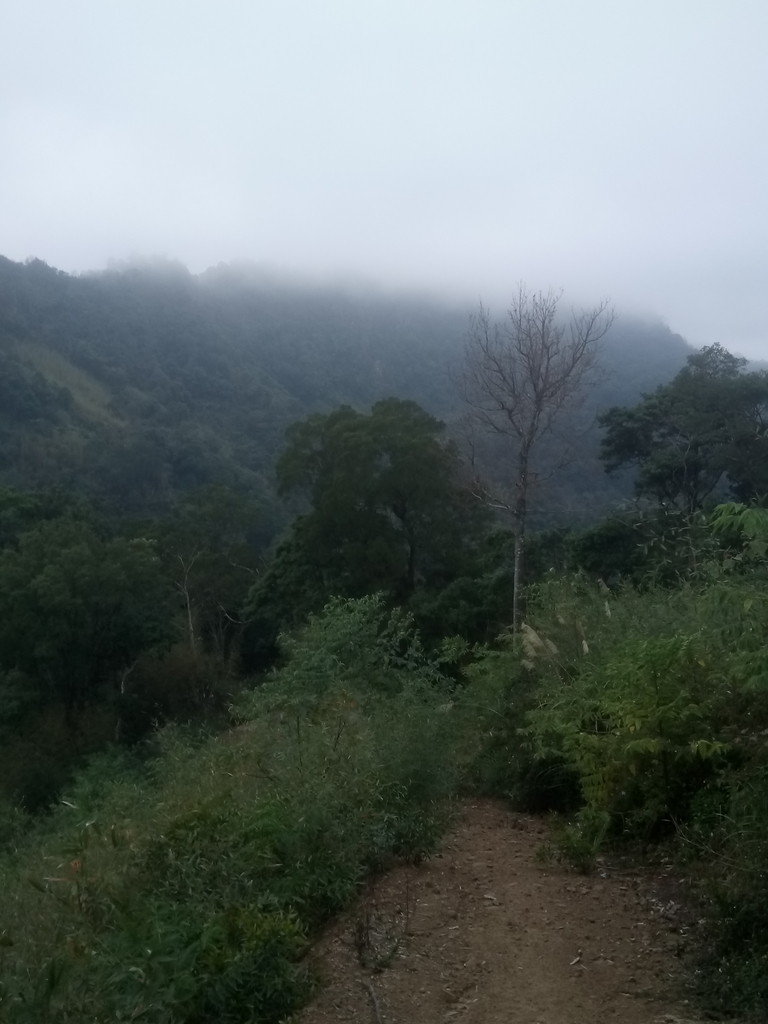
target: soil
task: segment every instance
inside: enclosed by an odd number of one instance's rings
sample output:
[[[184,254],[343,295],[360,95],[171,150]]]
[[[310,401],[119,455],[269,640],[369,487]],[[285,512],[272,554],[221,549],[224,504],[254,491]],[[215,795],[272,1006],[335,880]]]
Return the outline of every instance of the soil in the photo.
[[[309,956],[321,982],[316,997],[297,1018],[299,1024],[459,1024],[616,1024],[687,1024],[698,1019],[689,1001],[682,955],[698,922],[685,897],[685,885],[669,868],[635,869],[602,863],[592,875],[584,876],[542,861],[537,854],[549,831],[544,821],[515,814],[496,802],[467,802],[437,856],[418,866],[403,865],[375,880],[355,907],[336,921],[319,940]]]

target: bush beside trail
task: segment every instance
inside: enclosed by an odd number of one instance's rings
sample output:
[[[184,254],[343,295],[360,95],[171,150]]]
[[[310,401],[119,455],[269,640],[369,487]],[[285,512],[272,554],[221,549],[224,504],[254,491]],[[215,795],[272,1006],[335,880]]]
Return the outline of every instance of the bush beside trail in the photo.
[[[729,558],[711,564],[701,577],[669,586],[621,586],[612,590],[581,575],[553,579],[532,590],[528,621],[518,639],[474,663],[468,673],[513,679],[499,743],[486,747],[484,769],[489,786],[508,792],[519,804],[568,812],[559,829],[559,849],[566,862],[588,871],[602,849],[628,843],[639,855],[660,841],[706,880],[710,909],[709,939],[699,968],[700,988],[707,1005],[724,1012],[764,1014],[768,1009],[768,874],[765,869],[768,846],[768,596],[764,562]]]
[[[48,818],[39,820],[20,838],[12,820],[5,829],[11,850],[0,863],[0,1016],[11,1022],[144,1020],[159,1024],[208,1020],[274,1022],[284,1019],[305,999],[313,981],[300,962],[308,941],[319,925],[356,895],[365,876],[397,858],[421,859],[433,850],[447,819],[463,761],[472,758],[479,714],[425,654],[406,614],[389,613],[376,597],[332,604],[284,646],[285,666],[237,707],[238,727],[217,738],[194,737],[172,727],[160,732],[154,757],[141,761],[122,752],[98,757]]]

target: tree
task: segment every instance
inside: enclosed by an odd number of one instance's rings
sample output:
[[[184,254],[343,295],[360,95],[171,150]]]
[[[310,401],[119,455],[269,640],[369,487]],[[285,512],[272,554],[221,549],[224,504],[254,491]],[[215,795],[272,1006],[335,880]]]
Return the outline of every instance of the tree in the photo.
[[[577,403],[583,388],[599,380],[598,344],[613,322],[614,314],[605,301],[589,311],[573,312],[568,323],[558,319],[559,294],[551,290],[532,294],[520,284],[504,323],[493,323],[487,310],[482,307],[472,321],[467,339],[461,388],[475,424],[512,444],[508,454],[510,491],[505,499],[494,498],[486,485],[481,488],[486,498],[512,513],[515,534],[513,580],[513,629],[518,630],[521,622],[524,551],[530,490],[541,477],[534,463],[541,441]],[[567,462],[567,441],[561,450],[555,468]]]
[[[22,672],[45,700],[62,704],[69,718],[93,700],[99,688],[127,669],[142,651],[165,644],[170,636],[172,607],[170,591],[161,573],[159,561],[151,543],[145,540],[103,539],[86,523],[66,518],[42,523],[21,535],[17,547],[0,551],[0,670]]]
[[[151,533],[158,541],[158,551],[166,576],[172,580],[183,605],[184,626],[190,651],[194,660],[201,647],[216,654],[224,662],[230,657],[246,625],[239,613],[248,592],[259,572],[261,561],[257,548],[249,541],[252,531],[259,518],[258,506],[247,497],[223,485],[216,484],[206,486],[186,495],[177,508],[173,517],[152,525]]]
[[[768,373],[744,373],[746,362],[716,344],[689,356],[687,366],[667,385],[662,386],[633,407],[613,407],[597,420],[606,429],[601,456],[609,473],[625,466],[638,466],[635,489],[638,496],[656,500],[662,505],[679,508],[689,515],[700,509],[709,497],[726,485],[743,501],[768,491]]]
[[[344,405],[328,415],[316,414],[288,428],[287,446],[276,467],[281,492],[300,491],[312,507],[296,519],[270,567],[251,591],[246,614],[263,623],[262,631],[268,633],[267,621],[277,615],[280,621],[272,630],[298,624],[309,612],[318,610],[332,596],[355,598],[381,590],[397,601],[407,601],[419,585],[440,586],[458,574],[471,546],[476,543],[484,511],[458,483],[459,458],[456,446],[444,438],[444,426],[414,402],[391,398],[376,403],[368,416]]]
[[[328,566],[348,580],[353,597],[382,587],[405,597],[413,591],[419,577],[439,575],[462,546],[457,537],[460,513],[468,511],[466,497],[457,485],[459,458],[456,446],[443,438],[444,426],[414,402],[391,398],[376,403],[368,416],[344,406],[327,416],[312,416],[288,429],[288,446],[277,464],[278,481],[282,492],[302,488],[312,501],[312,512],[307,518],[319,549],[324,549]]]

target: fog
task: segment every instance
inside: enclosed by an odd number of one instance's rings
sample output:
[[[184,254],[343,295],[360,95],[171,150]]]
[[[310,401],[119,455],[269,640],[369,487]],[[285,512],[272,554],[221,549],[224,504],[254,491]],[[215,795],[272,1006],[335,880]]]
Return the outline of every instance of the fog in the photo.
[[[746,355],[768,357],[768,223],[765,182],[768,178],[768,7],[763,0],[673,0],[619,3],[614,0],[321,0],[70,0],[27,0],[3,6],[0,36],[0,253],[16,260],[33,255],[70,272],[90,270],[137,253],[178,258],[196,273],[221,261],[244,260],[317,279],[360,278],[501,308],[519,279],[534,287],[563,286],[567,302],[592,302],[608,295],[620,309],[662,317],[694,344],[721,342]]]

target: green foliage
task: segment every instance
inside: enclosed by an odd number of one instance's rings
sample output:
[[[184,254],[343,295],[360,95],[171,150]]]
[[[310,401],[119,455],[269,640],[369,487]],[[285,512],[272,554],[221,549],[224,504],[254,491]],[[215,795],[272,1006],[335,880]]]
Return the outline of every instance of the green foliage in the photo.
[[[0,481],[30,487],[62,483],[104,498],[113,509],[143,516],[167,512],[183,493],[217,481],[256,496],[261,502],[260,541],[265,544],[286,525],[286,512],[277,501],[271,478],[286,426],[312,412],[348,402],[363,408],[391,393],[417,399],[434,408],[448,408],[451,392],[442,370],[446,348],[458,351],[465,320],[463,312],[415,302],[289,286],[241,269],[220,267],[196,278],[172,263],[74,277],[55,271],[38,260],[19,265],[0,257],[0,474]]]
[[[695,794],[726,757],[730,746],[724,730],[731,693],[731,680],[725,675],[729,657],[722,643],[714,609],[708,606],[706,593],[689,587],[671,593],[650,588],[640,593],[627,586],[617,593],[577,577],[541,585],[535,597],[531,618],[520,637],[522,663],[536,680],[534,705],[528,713],[524,734],[536,759],[561,759],[578,778],[586,814],[592,817],[588,833],[608,834],[603,826],[607,814],[613,832],[626,831],[647,836],[662,825],[684,817]]]
[[[461,674],[466,686],[464,701],[472,700],[480,714],[484,727],[477,737],[469,764],[468,781],[472,791],[509,799],[520,809],[531,811],[547,810],[557,803],[556,797],[550,802],[549,797],[554,796],[555,780],[551,778],[552,786],[542,778],[548,769],[532,765],[532,758],[519,742],[519,731],[524,725],[526,712],[529,708],[532,688],[530,675],[522,668],[516,648],[517,642],[511,631],[499,635],[497,644],[475,649],[473,658],[463,665]],[[532,786],[532,767],[535,775],[540,775],[541,787]]]
[[[733,772],[703,793],[684,836],[690,847],[707,862],[711,870],[714,913],[708,930],[707,943],[698,971],[700,989],[710,1006],[730,1014],[764,1014],[768,1005],[768,887],[764,870],[768,853],[768,767],[764,750],[753,752],[752,762]]]
[[[408,601],[408,608],[412,611],[425,639],[437,645],[444,636],[459,635],[473,643],[491,643],[508,623],[512,604],[512,551],[514,539],[510,531],[497,529],[478,537],[474,557],[466,562],[461,573],[441,587],[433,589],[418,588]]]
[[[744,551],[736,556],[737,560],[745,555],[750,559],[764,560],[768,551],[768,510],[754,504],[748,507],[741,503],[730,502],[719,505],[714,511],[711,520],[711,527],[714,533],[719,534],[728,541],[744,541]]]
[[[620,584],[622,580],[635,579],[647,572],[647,559],[643,558],[642,538],[637,517],[613,515],[599,524],[571,538],[569,546],[573,564],[563,568],[578,568],[595,578],[603,579],[606,584],[613,586]]]
[[[580,574],[551,579],[534,588],[529,605],[529,620],[521,632],[465,669],[475,685],[505,677],[507,698],[497,739],[490,737],[479,759],[480,781],[507,792],[521,805],[558,806],[571,814],[555,833],[558,855],[580,870],[590,870],[602,848],[623,838],[647,842],[672,837],[682,855],[700,858],[712,888],[712,909],[706,950],[700,973],[701,991],[711,1005],[726,1012],[764,1013],[768,1002],[764,970],[768,957],[768,891],[765,872],[768,838],[768,597],[763,554],[749,546],[764,533],[764,516],[733,504],[717,510],[717,530],[733,547],[700,550],[701,571],[673,587],[618,585],[611,589]],[[578,785],[577,802],[567,803],[569,781]]]
[[[417,578],[434,578],[454,574],[470,529],[478,530],[480,513],[455,483],[460,462],[454,445],[440,437],[445,427],[412,401],[389,399],[375,404],[369,417],[344,407],[326,417],[315,416],[290,428],[287,448],[276,466],[281,489],[306,488],[311,496],[312,512],[308,518],[314,543],[325,548],[319,559],[338,578],[341,593],[357,594],[372,589],[384,589],[407,595],[413,591]]]
[[[18,843],[31,823],[31,817],[17,806],[3,799],[0,803],[0,851],[14,848]]]
[[[0,490],[0,789],[16,801],[0,804],[0,1017],[13,1021],[277,1022],[293,1013],[312,985],[300,961],[309,937],[395,856],[419,859],[433,851],[457,790],[502,794],[524,809],[579,812],[561,831],[558,847],[568,860],[587,870],[602,846],[624,834],[649,840],[671,829],[717,868],[716,921],[705,977],[711,999],[729,1011],[766,1007],[768,804],[768,602],[765,511],[753,505],[724,504],[710,523],[700,506],[727,488],[745,502],[768,489],[768,461],[760,421],[768,395],[765,373],[750,374],[718,345],[692,357],[676,378],[635,405],[640,369],[649,390],[682,362],[682,340],[670,357],[668,331],[654,334],[667,362],[657,373],[638,363],[644,328],[626,349],[617,407],[604,416],[608,468],[638,465],[638,492],[661,503],[662,509],[619,515],[578,535],[558,528],[529,540],[529,620],[519,636],[503,630],[512,605],[509,532],[490,532],[457,485],[458,457],[440,422],[414,402],[449,415],[453,403],[441,371],[459,352],[464,317],[419,306],[302,291],[245,279],[225,267],[197,279],[172,266],[71,278],[35,261],[23,267],[0,259],[0,482],[62,483],[62,492]],[[111,751],[72,782],[69,771],[111,737],[135,741],[157,720],[220,722],[231,700],[238,725],[218,739],[173,726],[160,730],[141,752]],[[267,566],[257,553],[285,524],[286,512],[268,482],[286,427],[292,424],[277,474],[282,487],[308,501]],[[593,516],[599,493],[618,494],[627,483],[597,481],[588,459],[564,479],[560,504],[580,495]],[[239,695],[238,673],[276,661],[255,691]],[[103,499],[111,519],[72,497],[74,486]],[[47,817],[30,815],[58,792],[63,798]],[[587,419],[603,409],[598,394],[588,397]],[[538,521],[558,526],[545,507]]]
[[[688,357],[688,364],[669,385],[663,385],[632,408],[613,407],[598,419],[607,432],[602,445],[602,457],[609,472],[629,464],[640,467],[636,481],[636,493],[695,513],[709,497],[725,478],[738,497],[749,498],[765,492],[768,481],[768,450],[762,430],[762,412],[768,402],[768,375],[765,371],[743,374],[746,361],[733,356],[717,344]]]
[[[155,537],[165,576],[172,581],[180,600],[186,640],[195,656],[202,650],[214,654],[222,664],[237,668],[240,654],[239,643],[248,623],[239,615],[249,591],[263,564],[257,546],[253,541],[255,528],[259,521],[259,510],[253,502],[224,485],[209,485],[188,494],[170,518],[141,527],[141,534]]]
[[[24,361],[9,343],[10,339],[0,330],[0,435],[13,428],[34,426],[39,430],[49,430],[72,409],[72,398],[67,389],[49,381],[32,366],[26,365]]]
[[[455,446],[442,437],[444,426],[413,402],[388,399],[375,404],[369,416],[343,406],[325,417],[318,414],[292,426],[287,433],[287,446],[278,463],[277,474],[282,492],[301,489],[312,503],[311,510],[297,519],[268,572],[253,585],[245,613],[261,626],[265,647],[273,644],[278,630],[292,627],[333,596],[356,597],[382,589],[396,601],[408,600],[418,589],[432,592],[472,567],[485,513],[457,484],[459,461]]]
[[[166,642],[168,635],[168,594],[153,547],[145,540],[103,539],[88,525],[68,518],[43,523],[19,536],[18,547],[0,551],[0,667],[25,674],[37,690],[73,709],[86,705],[96,687],[109,680],[111,674],[127,667],[142,651]]]
[[[455,747],[464,719],[454,703],[453,685],[442,673],[440,662],[426,656],[410,616],[401,610],[388,611],[380,594],[356,600],[333,599],[319,616],[311,616],[308,625],[296,635],[281,638],[287,664],[239,705],[239,714],[249,718],[267,713],[278,716],[273,727],[295,731],[298,737],[320,724],[335,762],[339,743],[375,726],[357,753],[386,784],[389,799],[410,801],[416,793],[420,804],[445,798],[453,792],[460,768]]]
[[[0,492],[0,549],[18,546],[20,536],[27,531],[45,522],[65,517],[73,518],[94,525],[97,519],[93,509],[84,502],[65,492],[26,492],[11,488],[2,488]]]
[[[0,861],[0,1015],[11,1022],[142,1019],[159,1024],[187,1021],[278,1022],[298,1007],[312,983],[300,961],[309,934],[355,895],[367,872],[381,869],[394,856],[420,859],[432,851],[445,823],[450,800],[489,712],[474,707],[498,699],[493,685],[478,694],[458,693],[424,653],[409,618],[401,612],[389,613],[379,597],[334,602],[296,637],[284,639],[285,665],[239,705],[239,726],[217,739],[190,736],[170,727],[159,734],[157,755],[145,764],[125,753],[101,757],[82,775],[51,815],[26,835],[13,825],[17,851]],[[458,642],[446,646],[444,660],[460,657],[464,649]]]
[[[92,511],[57,495],[4,491],[0,496],[0,690],[0,794],[32,810],[51,800],[75,764],[111,740],[119,726],[126,679],[140,655],[166,647],[174,633],[174,599],[153,545],[146,540],[109,537]]]
[[[449,372],[460,364],[468,311],[415,298],[299,286],[241,267],[222,265],[196,277],[169,261],[113,269],[105,273],[70,276],[33,259],[22,265],[0,257],[0,483],[26,488],[59,485],[101,498],[113,511],[142,516],[167,513],[185,492],[219,481],[260,501],[259,542],[265,546],[285,528],[288,517],[272,486],[273,470],[288,424],[344,404],[365,410],[389,394],[415,401],[435,415],[452,420],[457,403]],[[684,362],[688,346],[664,326],[624,319],[613,329],[604,354],[611,383],[596,390],[584,415],[584,430],[607,405],[635,403],[639,393],[669,379]],[[627,483],[606,478],[593,453],[597,441],[590,431],[587,456],[561,478],[562,508],[582,507],[591,522],[597,509],[626,496]]]
[[[120,693],[113,705],[117,718],[110,738],[126,744],[141,742],[161,724],[172,722],[188,725],[205,725],[211,728],[225,728],[229,722],[229,707],[236,695],[248,684],[248,680],[233,673],[230,667],[216,653],[205,651],[192,651],[186,637],[162,652],[151,652],[139,657],[130,673],[124,676]]]
[[[711,655],[701,637],[676,634],[665,638],[635,639],[610,647],[604,658],[593,654],[588,668],[555,693],[540,693],[541,706],[529,714],[529,726],[539,755],[561,754],[579,775],[586,808],[620,817],[626,827],[652,827],[665,818],[684,815],[691,790],[700,785],[709,760],[726,752],[726,745],[712,735],[713,702],[722,697],[712,685]]]
[[[307,699],[313,694],[322,693],[331,685],[343,684],[354,679],[363,680],[371,690],[396,691],[402,688],[404,673],[409,673],[427,682],[440,681],[439,673],[424,653],[418,634],[414,630],[412,617],[401,608],[388,612],[382,595],[370,595],[358,600],[332,599],[320,615],[311,615],[307,626],[295,635],[284,635],[281,647],[289,662],[280,673],[281,693],[289,689]],[[255,693],[260,700],[263,688]]]
[[[597,856],[602,850],[611,832],[612,821],[611,815],[607,810],[588,805],[581,808],[578,814],[569,822],[560,821],[555,823],[553,830],[553,844],[544,847],[543,853],[553,857],[582,873],[588,874],[594,869]]]

